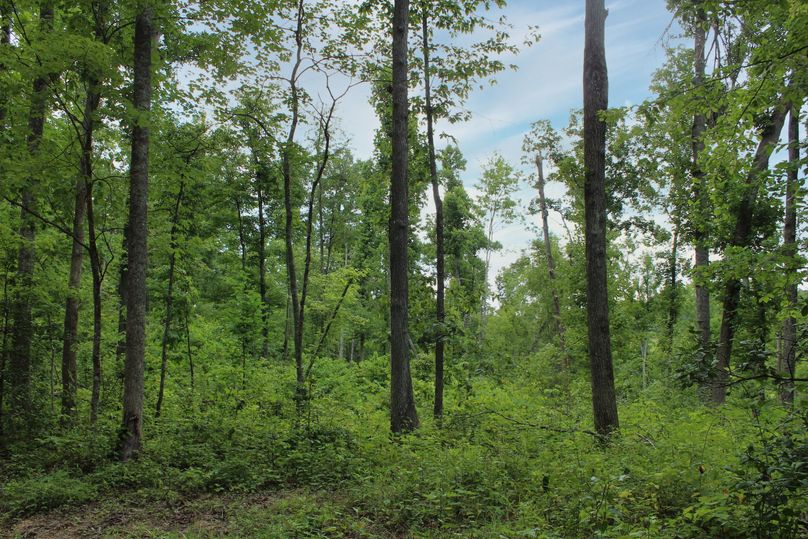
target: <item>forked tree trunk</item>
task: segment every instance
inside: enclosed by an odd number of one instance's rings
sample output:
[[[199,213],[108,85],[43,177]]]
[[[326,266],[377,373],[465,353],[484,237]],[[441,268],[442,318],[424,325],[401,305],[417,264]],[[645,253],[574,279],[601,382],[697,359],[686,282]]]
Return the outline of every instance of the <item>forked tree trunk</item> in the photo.
[[[746,247],[749,243],[752,230],[752,220],[755,209],[760,177],[765,173],[768,168],[770,155],[779,138],[789,106],[781,100],[775,107],[762,130],[759,143],[754,155],[752,166],[743,185],[744,193],[735,216],[736,220],[734,230],[729,243],[730,247]],[[741,282],[739,278],[731,278],[725,285],[722,314],[717,354],[717,370],[712,387],[712,403],[718,405],[725,401],[729,380],[729,372],[738,308],[740,300]]]
[[[392,33],[392,165],[390,198],[391,208],[389,227],[390,272],[391,382],[391,430],[395,433],[411,431],[419,425],[414,399],[410,369],[408,341],[408,183],[408,84],[407,45],[409,0],[395,0]]]
[[[151,67],[152,43],[154,35],[152,7],[146,5],[139,10],[135,22],[134,57],[134,81],[133,104],[138,116],[132,128],[132,149],[130,169],[130,198],[128,251],[126,349],[123,404],[123,418],[120,453],[122,461],[126,461],[136,456],[141,448],[143,416],[145,351],[145,334],[147,291],[146,283],[147,265],[147,219],[149,148],[149,128],[142,115],[148,115],[151,105]]]
[[[586,251],[588,342],[595,430],[602,436],[606,436],[618,430],[619,424],[614,384],[609,325],[606,254],[606,217],[605,174],[606,124],[598,115],[608,108],[608,79],[604,43],[606,11],[603,0],[587,0],[585,21],[584,80],[584,129],[585,173],[584,197],[585,209],[585,237]]]

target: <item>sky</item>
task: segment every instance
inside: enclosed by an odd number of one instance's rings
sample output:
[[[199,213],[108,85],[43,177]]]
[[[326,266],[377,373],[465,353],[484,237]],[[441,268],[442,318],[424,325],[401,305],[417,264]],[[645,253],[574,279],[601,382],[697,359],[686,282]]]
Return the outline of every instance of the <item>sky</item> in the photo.
[[[542,39],[517,55],[502,56],[502,61],[518,65],[518,69],[497,74],[497,83],[472,94],[465,107],[471,112],[471,119],[462,123],[439,122],[436,126],[436,135],[443,133],[453,136],[468,163],[462,178],[469,193],[475,195],[482,167],[495,153],[499,153],[514,167],[531,174],[521,163],[521,143],[531,124],[540,119],[548,119],[558,131],[568,124],[570,111],[582,108],[582,85],[585,0],[511,0],[502,12],[489,14],[492,19],[504,14],[512,25],[511,36],[526,35],[530,26],[537,26]],[[636,105],[650,96],[649,87],[652,75],[665,61],[665,46],[676,41],[677,27],[672,13],[667,11],[665,0],[607,0],[606,43],[610,106]],[[369,100],[370,87],[365,84],[353,88],[338,104],[339,128],[348,140],[357,158],[372,158],[374,133],[379,124]],[[515,261],[537,236],[538,217],[521,211],[528,223],[500,224],[493,237],[504,247],[492,255],[490,282],[494,285],[497,272]],[[521,207],[525,208],[536,195],[525,180],[516,196]],[[560,217],[551,212],[549,218],[551,233],[563,237]],[[563,187],[551,182],[547,187],[547,197],[558,198],[563,195]],[[435,210],[430,197],[423,217]],[[435,137],[439,148],[446,143],[441,138]]]
[[[469,121],[457,124],[439,123],[435,130],[454,136],[468,163],[462,178],[466,187],[473,196],[484,163],[495,153],[500,153],[511,165],[529,172],[521,163],[521,142],[531,123],[540,119],[549,119],[555,128],[560,130],[567,125],[570,111],[582,107],[582,83],[584,28],[584,0],[512,0],[503,11],[513,26],[512,35],[524,34],[530,26],[538,26],[541,39],[532,47],[504,60],[517,65],[519,70],[503,72],[497,76],[497,84],[474,92],[466,105],[472,116]],[[663,0],[607,0],[606,41],[610,106],[636,105],[651,95],[648,89],[653,72],[665,61],[665,46],[678,32]],[[359,158],[371,158],[373,147],[373,133],[379,124],[368,102],[369,87],[357,87],[339,106],[340,125]],[[491,282],[499,270],[513,262],[537,235],[524,222],[498,226],[494,239],[502,243],[504,249],[492,255]],[[516,195],[522,208],[526,206],[535,193],[525,181]],[[550,231],[560,236],[562,231],[560,218],[550,212]],[[549,197],[561,197],[563,187],[550,183],[547,188]],[[538,216],[526,215],[530,224],[537,225]]]

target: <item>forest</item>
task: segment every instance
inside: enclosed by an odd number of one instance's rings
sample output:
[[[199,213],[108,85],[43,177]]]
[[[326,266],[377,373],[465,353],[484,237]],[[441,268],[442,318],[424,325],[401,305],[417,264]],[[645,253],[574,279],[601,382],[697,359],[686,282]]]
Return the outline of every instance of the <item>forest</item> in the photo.
[[[575,93],[583,98],[560,123],[542,102],[497,103],[522,119],[506,153],[493,130],[483,160],[463,146],[462,133],[488,114],[472,101],[523,68],[522,54],[541,56],[555,20],[536,26],[518,15],[551,3],[494,0],[0,0],[0,537],[535,538],[643,537],[790,538],[808,537],[808,262],[804,101],[808,93],[808,4],[802,0],[667,0],[562,2],[575,16],[557,27],[576,36]],[[614,36],[643,30],[612,22],[620,9],[644,9],[659,3],[669,25],[652,36],[661,59],[634,104],[618,97],[622,70],[610,78]],[[522,88],[559,85],[560,73],[546,73]],[[370,140],[367,153],[355,148],[362,133]]]

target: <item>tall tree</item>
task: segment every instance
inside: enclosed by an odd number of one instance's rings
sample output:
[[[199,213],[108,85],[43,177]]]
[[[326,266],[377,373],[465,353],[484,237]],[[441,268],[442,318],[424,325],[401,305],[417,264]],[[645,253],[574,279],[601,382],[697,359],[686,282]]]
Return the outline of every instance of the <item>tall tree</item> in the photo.
[[[487,243],[485,254],[484,284],[486,292],[480,306],[480,341],[484,340],[488,314],[489,286],[488,281],[490,269],[492,251],[501,248],[501,244],[493,240],[496,224],[503,222],[508,223],[513,221],[516,217],[515,211],[516,203],[510,196],[516,191],[518,184],[518,177],[512,166],[500,155],[496,153],[484,167],[482,177],[476,187],[482,191],[478,202],[485,212]]]
[[[748,247],[753,228],[753,221],[761,181],[768,169],[770,156],[779,138],[789,107],[786,97],[782,96],[769,113],[760,116],[759,121],[761,126],[759,142],[754,153],[751,166],[741,187],[742,191],[741,199],[735,211],[733,230],[728,242],[729,248],[740,249]],[[721,404],[725,401],[729,380],[729,370],[741,293],[741,280],[737,275],[733,275],[726,281],[722,304],[722,315],[716,361],[717,372],[713,382],[711,399],[713,404]]]
[[[537,170],[537,179],[536,186],[538,193],[539,210],[542,222],[542,231],[545,254],[549,277],[552,284],[553,313],[556,333],[561,350],[563,367],[569,369],[569,357],[566,351],[565,336],[565,331],[561,317],[560,300],[556,280],[556,267],[548,225],[548,206],[545,194],[545,188],[544,161],[549,158],[558,150],[559,137],[547,120],[533,123],[531,131],[523,140],[523,152],[533,155],[533,160]]]
[[[436,325],[434,401],[433,414],[436,420],[441,421],[443,414],[444,360],[445,292],[445,264],[443,203],[441,199],[437,168],[434,136],[433,119],[434,115],[430,82],[430,56],[428,18],[429,12],[425,6],[422,12],[422,48],[424,68],[424,78],[425,114],[427,122],[427,135],[429,170],[435,208],[436,268]]]
[[[147,215],[149,160],[149,138],[150,134],[148,118],[151,105],[152,83],[152,43],[154,35],[152,6],[141,3],[135,21],[133,103],[136,115],[133,121],[130,175],[128,240],[126,351],[124,373],[123,420],[120,451],[121,460],[126,461],[136,456],[141,446],[143,416],[147,287],[146,286],[147,262]]]
[[[799,125],[800,103],[792,103],[789,115],[788,134],[788,158],[789,164],[787,175],[784,222],[783,231],[783,244],[788,261],[791,265],[790,272],[796,271],[797,261],[797,200],[799,185],[800,144]],[[792,404],[794,400],[794,387],[797,335],[797,324],[794,312],[797,308],[798,290],[798,282],[788,283],[786,291],[786,307],[791,311],[783,321],[782,334],[782,343],[778,359],[778,371],[780,375],[788,380],[782,383],[780,390],[780,400],[785,404]]]
[[[704,149],[703,135],[706,129],[706,119],[702,107],[697,107],[694,114],[691,132],[693,194],[697,210],[693,228],[695,259],[694,268],[696,277],[695,287],[696,328],[700,346],[703,351],[709,350],[711,330],[710,325],[710,299],[709,290],[705,282],[709,261],[709,252],[707,226],[709,218],[708,202],[709,196],[705,182],[705,175],[699,163],[700,156]],[[694,70],[693,85],[698,88],[705,83],[705,65],[706,17],[700,0],[696,2],[696,12],[693,23],[694,45]]]
[[[12,305],[13,334],[9,370],[10,393],[9,403],[12,413],[18,421],[29,417],[32,409],[30,398],[31,364],[31,347],[33,336],[32,311],[33,295],[33,280],[35,261],[35,221],[36,203],[35,194],[36,176],[26,181],[21,194],[21,211],[19,232],[21,239],[18,255],[16,297]],[[28,117],[27,144],[33,167],[37,161],[44,132],[48,93],[48,81],[50,77],[42,61],[38,58],[37,74],[34,78]],[[50,32],[52,28],[54,15],[53,5],[50,0],[45,0],[40,4],[39,19],[40,34],[44,35]],[[19,424],[30,428],[30,421],[23,421]]]
[[[606,436],[619,428],[612,362],[609,321],[606,257],[606,208],[605,175],[606,123],[601,116],[608,108],[608,78],[605,53],[605,21],[607,14],[603,0],[586,0],[583,84],[584,106],[584,149],[585,181],[584,188],[587,297],[588,346],[591,376],[592,396],[595,429],[601,435]]]
[[[391,209],[389,225],[390,300],[391,386],[391,430],[395,433],[410,431],[418,427],[419,422],[414,400],[409,357],[408,313],[408,238],[409,234],[408,195],[408,42],[409,0],[395,0],[392,27],[392,163],[390,198]]]

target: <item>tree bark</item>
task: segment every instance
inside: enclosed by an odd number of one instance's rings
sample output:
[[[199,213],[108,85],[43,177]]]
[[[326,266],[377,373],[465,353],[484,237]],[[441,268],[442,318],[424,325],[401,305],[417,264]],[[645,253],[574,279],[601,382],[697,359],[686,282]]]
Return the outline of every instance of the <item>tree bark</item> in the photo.
[[[443,415],[444,369],[444,359],[445,293],[445,266],[444,223],[443,206],[440,194],[435,151],[433,120],[434,113],[432,105],[430,79],[430,61],[428,19],[428,7],[424,2],[422,17],[422,44],[424,67],[424,79],[428,151],[430,176],[435,207],[436,247],[436,314],[435,369],[434,401],[433,414],[437,422],[441,422]]]
[[[704,174],[699,164],[699,157],[704,148],[702,137],[706,129],[706,118],[702,112],[695,112],[691,132],[691,142],[693,194],[698,210],[693,227],[695,257],[694,272],[696,276],[695,287],[696,329],[701,350],[706,351],[710,349],[711,334],[710,319],[710,300],[709,289],[704,283],[704,276],[709,265],[709,250],[707,224],[710,218],[708,194],[706,190]],[[706,61],[705,57],[706,25],[705,13],[701,5],[696,6],[696,20],[694,28],[694,86],[698,88],[704,83]]]
[[[678,270],[677,265],[679,241],[679,221],[677,219],[673,226],[672,243],[670,255],[669,270],[669,283],[668,314],[666,323],[667,335],[667,343],[669,351],[673,349],[674,330],[678,315],[679,298],[678,297]]]
[[[259,269],[259,291],[261,303],[261,308],[260,312],[261,320],[261,330],[262,340],[261,357],[266,359],[269,355],[268,302],[267,294],[266,273],[266,223],[263,200],[264,198],[263,183],[265,179],[264,171],[261,170],[261,164],[256,161],[256,165],[259,169],[257,176],[258,190],[257,188],[258,206],[259,242],[258,247]]]
[[[790,266],[788,270],[791,276],[797,271],[798,263],[796,259],[797,251],[796,235],[797,227],[797,200],[799,185],[799,163],[800,159],[799,142],[799,117],[800,105],[796,103],[791,106],[788,126],[789,166],[787,176],[783,238],[784,251],[789,261]],[[789,379],[781,385],[779,394],[782,404],[793,405],[795,389],[794,385],[797,335],[797,328],[796,319],[792,313],[788,315],[783,322],[782,333],[782,345],[778,360],[778,372],[783,377]],[[787,309],[797,310],[798,290],[798,285],[796,281],[788,284],[786,290]]]
[[[175,277],[176,254],[177,244],[177,230],[179,218],[179,214],[182,202],[184,190],[184,181],[181,181],[171,220],[170,239],[169,272],[165,305],[166,313],[165,313],[163,333],[161,344],[161,360],[160,379],[155,414],[155,418],[160,417],[164,394],[164,389],[166,376],[169,335],[173,314],[173,306],[174,298],[173,293]]]
[[[548,210],[545,195],[545,181],[543,169],[543,158],[538,154],[535,161],[537,168],[537,175],[538,179],[537,186],[539,197],[540,210],[542,221],[542,227],[546,261],[548,268],[548,273],[551,284],[551,290],[553,302],[553,311],[556,333],[558,337],[562,355],[562,368],[569,370],[569,356],[566,351],[565,330],[561,317],[560,300],[556,283],[556,269],[549,232],[548,217]]]
[[[408,210],[408,69],[407,46],[409,0],[395,0],[394,7],[392,35],[392,165],[390,198],[391,210],[389,225],[390,274],[391,378],[391,430],[395,434],[410,431],[420,426],[414,400],[408,346]]]
[[[18,262],[16,278],[16,291],[11,310],[13,325],[11,359],[8,366],[10,387],[9,398],[9,407],[13,424],[15,432],[30,431],[33,408],[30,396],[31,358],[31,347],[33,335],[32,312],[32,293],[35,258],[35,221],[33,215],[36,210],[34,188],[38,180],[32,176],[22,189],[20,226],[19,233],[21,241],[18,253]],[[33,82],[28,121],[27,147],[30,157],[34,160],[38,157],[40,145],[43,137],[46,112],[48,76],[40,73]],[[54,16],[53,5],[49,0],[40,5],[40,31],[46,33],[51,30]]]
[[[607,436],[619,428],[614,382],[609,326],[606,256],[605,154],[606,146],[606,123],[598,116],[608,108],[608,80],[604,41],[606,12],[603,0],[587,0],[585,20],[584,81],[584,123],[585,179],[584,193],[585,211],[585,236],[587,267],[587,300],[588,342],[595,430],[602,436]]]
[[[775,107],[762,130],[760,140],[754,155],[753,162],[743,187],[745,191],[736,214],[736,223],[728,246],[735,247],[743,247],[748,246],[752,229],[752,220],[756,204],[757,193],[759,188],[758,179],[768,168],[770,155],[779,138],[789,106],[782,99]],[[729,378],[729,370],[737,315],[737,309],[740,301],[741,281],[737,278],[732,278],[726,283],[722,305],[722,315],[717,352],[717,372],[712,385],[711,400],[713,404],[720,405],[725,401]]]
[[[293,247],[293,209],[291,187],[292,180],[291,161],[290,155],[293,147],[299,118],[299,99],[297,83],[298,72],[302,63],[303,41],[302,29],[304,14],[304,0],[299,0],[297,7],[297,18],[295,34],[296,50],[294,63],[289,81],[291,98],[291,119],[285,147],[282,153],[282,173],[284,182],[285,240],[287,274],[292,311],[293,341],[297,385],[295,398],[298,414],[302,413],[302,408],[305,397],[304,374],[302,356],[302,334],[298,335],[298,327],[302,327],[301,320],[301,312]]]
[[[103,277],[100,254],[98,250],[92,192],[92,182],[87,183],[87,214],[89,241],[89,254],[91,265],[93,300],[93,320],[92,363],[93,375],[90,412],[90,424],[95,424],[98,414],[102,376],[101,353],[102,323],[102,281]],[[92,171],[88,168],[88,177],[92,177]]]
[[[75,415],[77,378],[77,362],[76,355],[77,333],[79,314],[79,300],[83,257],[84,251],[84,226],[86,207],[86,189],[87,181],[84,168],[84,152],[82,152],[81,165],[81,174],[76,182],[75,189],[74,213],[72,227],[72,248],[68,280],[68,294],[65,310],[63,344],[61,364],[61,377],[62,383],[61,406],[62,421],[66,422]]]
[[[126,461],[137,456],[141,446],[143,417],[146,313],[147,291],[146,283],[147,265],[147,219],[149,156],[149,128],[143,116],[148,116],[151,106],[152,79],[151,68],[152,43],[154,35],[152,7],[146,5],[139,10],[135,22],[134,53],[134,107],[138,115],[132,128],[132,148],[130,168],[130,198],[128,252],[126,346],[123,405],[123,420],[121,438],[121,460]]]
[[[126,281],[128,272],[128,222],[125,222],[123,227],[121,251],[121,258],[119,269],[117,290],[118,296],[118,314],[116,352],[116,366],[119,381],[123,376],[123,366],[126,349],[126,317],[127,295],[127,285]]]
[[[91,396],[90,417],[91,424],[95,424],[98,414],[102,376],[101,353],[102,321],[102,302],[101,293],[103,274],[97,240],[92,190],[94,185],[92,164],[93,152],[93,140],[95,125],[95,114],[101,102],[100,83],[94,75],[87,75],[87,93],[83,121],[83,130],[81,170],[85,183],[84,187],[89,241],[88,247],[91,266],[93,298],[93,325],[92,358],[93,379]],[[106,18],[108,5],[107,1],[100,1],[95,4],[94,14],[95,18],[95,39],[107,44],[106,27]]]
[[[9,276],[8,265],[6,265],[4,273],[3,284],[2,314],[3,318],[2,347],[0,350],[0,456],[4,455],[6,443],[4,425],[3,405],[4,401],[5,377],[5,368],[7,363],[8,349],[8,339],[10,331],[9,325],[10,305],[8,294]]]

